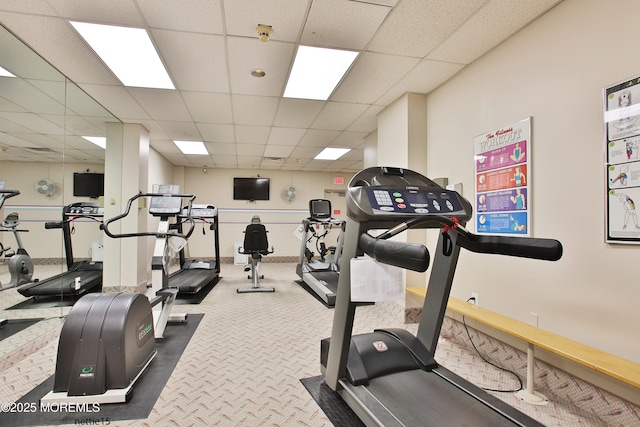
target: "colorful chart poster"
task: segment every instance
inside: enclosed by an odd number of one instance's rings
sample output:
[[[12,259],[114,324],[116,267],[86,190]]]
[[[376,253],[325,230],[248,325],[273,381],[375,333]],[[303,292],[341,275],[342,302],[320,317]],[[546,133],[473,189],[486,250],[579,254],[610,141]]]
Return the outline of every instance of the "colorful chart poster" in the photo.
[[[605,88],[604,92],[605,148],[605,171],[607,195],[606,200],[606,242],[611,243],[617,243],[636,244],[640,243],[640,224],[637,211],[640,205],[640,75]]]
[[[478,136],[474,137],[475,188],[475,205],[476,233],[483,234],[531,236],[530,198],[531,190],[529,165],[531,145],[530,137],[531,131],[531,117]]]

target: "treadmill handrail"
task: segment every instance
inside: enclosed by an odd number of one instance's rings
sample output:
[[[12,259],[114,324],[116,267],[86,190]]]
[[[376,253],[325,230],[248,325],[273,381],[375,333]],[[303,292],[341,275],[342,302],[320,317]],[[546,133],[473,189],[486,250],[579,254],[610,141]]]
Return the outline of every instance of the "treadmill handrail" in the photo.
[[[379,262],[414,271],[423,272],[428,269],[430,260],[429,251],[424,245],[413,243],[394,241],[375,238],[367,233],[362,233],[359,239],[359,247],[365,253]]]
[[[121,233],[114,233],[109,230],[108,226],[112,223],[117,221],[125,217],[129,214],[132,205],[134,201],[141,197],[173,197],[188,198],[188,216],[190,227],[187,233],[174,233],[171,235],[188,239],[194,231],[195,226],[195,222],[191,214],[191,209],[193,202],[195,199],[195,195],[191,194],[175,194],[153,193],[144,193],[140,192],[128,200],[126,207],[124,212],[103,222],[102,227],[106,235],[112,238],[123,238],[147,236],[160,237],[166,237],[167,233],[151,232]]]
[[[445,234],[445,228],[455,229],[460,235],[455,244],[472,252],[503,255],[551,261],[557,261],[562,257],[563,249],[561,242],[555,239],[511,236],[483,235],[477,235],[464,228],[461,224],[449,217],[437,215],[429,215],[400,223],[379,235],[376,239],[387,239],[407,229],[426,223],[439,224]]]
[[[1,208],[6,200],[12,197],[14,197],[20,194],[20,191],[16,190],[6,190],[2,189],[4,190],[0,190],[0,208]]]

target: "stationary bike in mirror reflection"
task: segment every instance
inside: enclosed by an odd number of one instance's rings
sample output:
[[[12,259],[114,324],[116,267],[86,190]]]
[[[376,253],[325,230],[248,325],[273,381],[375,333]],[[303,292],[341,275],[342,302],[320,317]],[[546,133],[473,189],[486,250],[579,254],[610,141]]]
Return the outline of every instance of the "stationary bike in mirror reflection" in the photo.
[[[17,243],[17,247],[14,251],[9,247],[5,247],[0,242],[0,255],[9,259],[9,270],[11,278],[9,283],[5,284],[0,283],[0,290],[3,290],[19,286],[23,284],[31,282],[34,269],[34,264],[22,244],[19,233],[29,231],[17,228],[20,222],[19,213],[13,212],[7,215],[1,224],[0,232],[12,232]],[[16,190],[0,190],[0,208],[2,207],[6,199],[19,195],[21,193]]]

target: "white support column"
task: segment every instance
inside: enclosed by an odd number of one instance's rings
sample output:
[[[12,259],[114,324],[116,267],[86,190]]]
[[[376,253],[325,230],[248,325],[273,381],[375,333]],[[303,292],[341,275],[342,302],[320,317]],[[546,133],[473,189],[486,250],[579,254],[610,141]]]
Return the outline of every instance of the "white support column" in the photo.
[[[111,218],[123,212],[128,200],[141,190],[146,191],[148,178],[149,138],[147,129],[138,124],[107,123],[107,142],[105,158],[105,219]],[[150,267],[150,258],[146,250],[146,241],[142,238],[113,239],[105,236],[104,247],[103,291],[127,290],[132,291],[144,291],[143,287],[147,281],[147,271]],[[130,215],[109,228],[116,233],[146,230],[147,214],[145,209],[138,210],[135,204]]]
[[[426,139],[427,135],[426,125],[427,113],[426,95],[407,93],[390,105],[378,115],[377,144],[377,165],[399,167],[413,170],[426,175],[427,155]],[[426,244],[426,230],[409,230],[407,234],[396,237],[415,243]],[[424,274],[406,271],[406,282],[408,286],[426,286],[426,278]]]

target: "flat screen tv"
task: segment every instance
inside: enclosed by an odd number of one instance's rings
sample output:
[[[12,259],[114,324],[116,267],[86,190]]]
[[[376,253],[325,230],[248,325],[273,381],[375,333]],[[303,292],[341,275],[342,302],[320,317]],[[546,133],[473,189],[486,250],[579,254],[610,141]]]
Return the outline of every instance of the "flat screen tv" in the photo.
[[[247,178],[235,177],[233,185],[233,200],[247,200],[251,201],[260,200],[269,200],[270,180],[269,178]]]
[[[73,195],[77,197],[84,197],[97,198],[104,195],[104,173],[74,172],[73,177]]]

